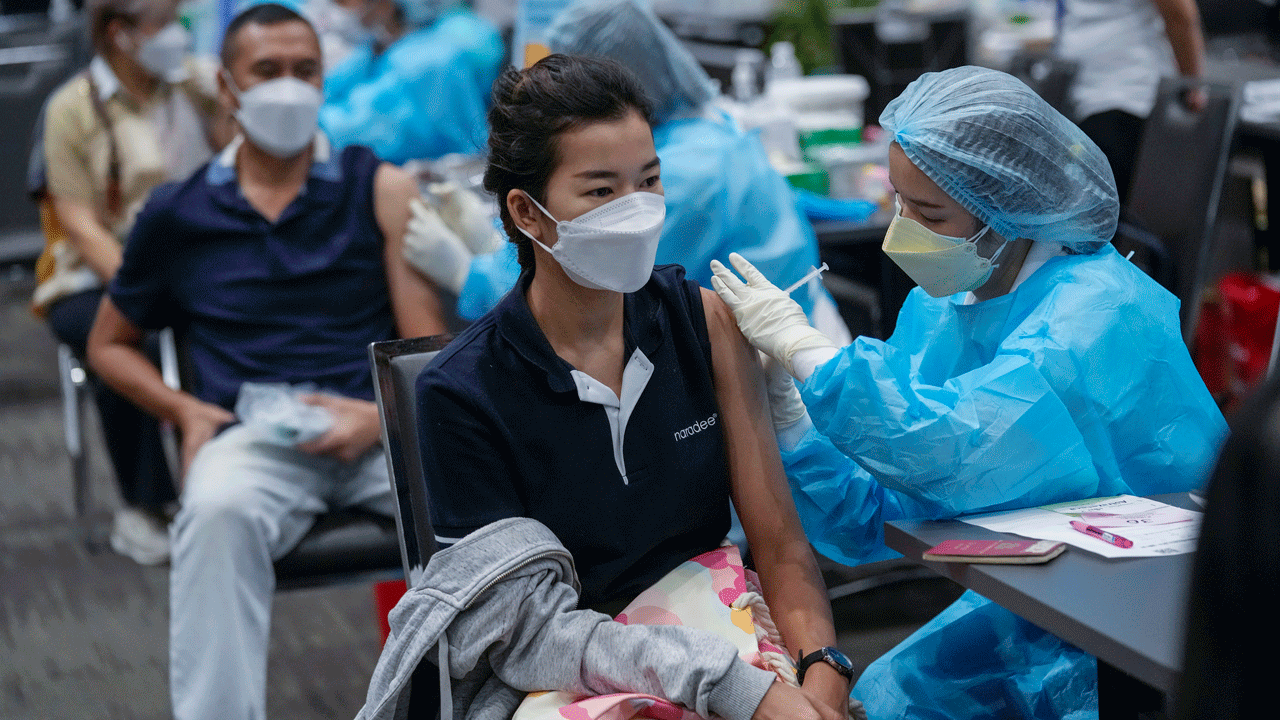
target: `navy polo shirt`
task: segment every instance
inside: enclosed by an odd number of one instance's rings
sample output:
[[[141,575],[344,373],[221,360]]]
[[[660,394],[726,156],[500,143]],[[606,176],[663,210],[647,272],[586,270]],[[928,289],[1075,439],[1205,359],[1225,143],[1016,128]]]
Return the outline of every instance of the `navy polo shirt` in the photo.
[[[183,338],[190,368],[188,390],[201,399],[231,409],[243,381],[309,383],[346,396],[372,400],[374,395],[366,353],[367,343],[392,338],[395,332],[384,268],[383,239],[373,212],[374,175],[380,162],[368,148],[352,146],[332,155],[324,136],[318,134],[310,174],[300,194],[273,224],[251,207],[240,191],[233,163],[239,140],[184,182],[157,187],[139,215],[125,248],[123,264],[108,288],[111,298],[127,319],[140,328],[174,327]]]
[[[718,546],[729,530],[729,475],[712,375],[711,352],[699,288],[678,265],[657,267],[645,287],[624,297],[626,364],[621,397],[558,358],[531,314],[525,294],[532,276],[527,272],[496,307],[448,345],[418,377],[417,392],[422,457],[437,539],[447,544],[490,522],[509,517],[533,517],[548,526],[572,554],[583,586],[583,606],[633,597],[682,562]]]

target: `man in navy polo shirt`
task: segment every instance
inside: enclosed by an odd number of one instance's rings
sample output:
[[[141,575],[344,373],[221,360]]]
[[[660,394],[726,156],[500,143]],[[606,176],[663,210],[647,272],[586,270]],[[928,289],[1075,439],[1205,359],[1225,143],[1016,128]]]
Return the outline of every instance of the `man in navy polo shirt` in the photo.
[[[273,559],[284,555],[306,533],[316,514],[333,507],[359,505],[390,514],[395,505],[381,448],[379,422],[364,348],[374,340],[442,333],[440,306],[430,286],[404,264],[401,244],[416,183],[360,146],[333,152],[315,124],[322,83],[321,50],[312,25],[280,5],[258,5],[247,10],[229,24],[223,44],[222,101],[235,110],[243,135],[185,182],[159,187],[139,216],[89,339],[89,360],[104,380],[149,411],[176,424],[182,433],[185,474],[181,509],[172,528],[170,678],[176,718],[263,718]],[[248,382],[313,383],[326,393],[312,400],[330,411],[334,421],[326,435],[299,446],[277,446],[243,425],[227,428],[241,383]],[[188,393],[170,390],[139,350],[143,329],[174,326],[184,339],[193,371]]]

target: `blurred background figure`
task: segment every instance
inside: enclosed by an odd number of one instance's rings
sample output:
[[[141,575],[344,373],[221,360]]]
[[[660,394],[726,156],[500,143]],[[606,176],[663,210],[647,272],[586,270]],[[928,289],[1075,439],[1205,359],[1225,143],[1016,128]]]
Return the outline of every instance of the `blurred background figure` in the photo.
[[[1183,671],[1175,717],[1179,720],[1263,716],[1271,702],[1267,664],[1255,662],[1259,652],[1276,638],[1275,600],[1280,590],[1280,456],[1280,382],[1274,376],[1251,397],[1231,423],[1232,429],[1207,490],[1207,501],[1191,577]]]
[[[551,52],[606,57],[635,71],[655,109],[654,135],[667,201],[667,214],[656,262],[681,264],[698,284],[710,287],[709,261],[735,251],[752,260],[765,275],[784,287],[796,282],[819,263],[817,240],[810,222],[798,211],[792,189],[770,164],[757,134],[745,132],[725,113],[713,105],[719,94],[706,72],[642,0],[580,0],[559,13],[546,35]],[[469,271],[436,280],[459,294],[459,314],[471,320],[487,311],[513,284],[519,272],[512,245],[492,255],[469,259]],[[815,323],[847,339],[849,335],[832,299],[817,280],[796,289],[792,295]],[[454,256],[464,255],[467,247],[450,237],[418,236],[416,242],[434,247],[449,245]],[[435,267],[459,267],[459,263],[437,263]]]
[[[489,92],[505,54],[497,28],[454,0],[339,0],[336,12],[346,13],[346,19],[337,25],[353,48],[339,64],[328,66],[325,83],[326,100],[320,114],[320,124],[338,149],[356,143],[370,147],[382,159],[399,164],[413,159],[436,158],[449,153],[478,153],[486,135],[485,117]]]
[[[1144,122],[1154,106],[1161,76],[1202,77],[1206,55],[1196,0],[1064,0],[1058,43],[1058,56],[1077,62],[1080,68],[1070,93],[1079,127],[1102,149],[1111,163],[1122,206],[1126,201]],[[1205,102],[1202,92],[1188,92],[1185,102],[1193,109],[1200,109]]]
[[[715,84],[672,32],[657,18],[645,0],[579,0],[559,14],[548,32],[549,49],[558,53],[600,56],[613,59],[636,73],[655,108],[654,142],[660,158],[668,212],[656,263],[683,264],[689,277],[710,288],[710,259],[726,257],[731,250],[753,260],[764,274],[786,288],[819,264],[817,240],[811,225],[797,208],[793,190],[769,162],[757,134],[745,132],[712,103],[718,94]],[[793,296],[813,321],[835,326],[848,337],[830,296],[817,281],[795,289]]]
[[[217,106],[214,64],[190,57],[188,33],[176,21],[176,0],[94,0],[89,7],[89,27],[95,54],[87,70],[73,77],[48,99],[42,131],[45,180],[41,210],[48,243],[37,265],[33,310],[46,318],[53,333],[81,356],[104,288],[121,264],[123,240],[131,230],[135,216],[153,188],[163,182],[187,177],[230,137],[230,120]],[[115,516],[110,539],[113,549],[145,564],[162,563],[169,558],[165,505],[176,498],[154,420],[95,379],[95,393],[107,446],[125,506]]]

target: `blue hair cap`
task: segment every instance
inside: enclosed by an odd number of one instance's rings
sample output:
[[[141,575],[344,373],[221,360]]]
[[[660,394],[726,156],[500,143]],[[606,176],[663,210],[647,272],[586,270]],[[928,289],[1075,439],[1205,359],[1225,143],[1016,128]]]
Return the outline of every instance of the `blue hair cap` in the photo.
[[[1027,238],[1034,241],[1057,243],[1081,253],[1094,253],[1111,240],[1118,224],[1119,203],[1113,175],[1106,156],[1081,130],[1019,80],[1003,72],[971,66],[922,75],[888,104],[879,121],[914,165],[977,218],[1008,239]]]
[[[655,121],[659,124],[682,115],[700,112],[703,104],[715,97],[714,86],[708,75],[678,39],[657,17],[648,3],[640,0],[578,0],[559,13],[546,33],[548,47],[554,52],[572,55],[602,56],[614,60],[636,74],[654,108]]]

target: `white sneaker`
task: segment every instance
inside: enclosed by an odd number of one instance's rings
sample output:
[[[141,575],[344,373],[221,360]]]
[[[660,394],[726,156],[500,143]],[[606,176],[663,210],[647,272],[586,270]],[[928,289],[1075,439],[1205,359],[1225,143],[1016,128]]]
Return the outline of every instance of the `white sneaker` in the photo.
[[[143,565],[157,565],[167,562],[170,557],[170,545],[167,527],[162,521],[146,511],[131,507],[124,507],[115,513],[110,540],[111,548],[119,554],[126,556]]]

